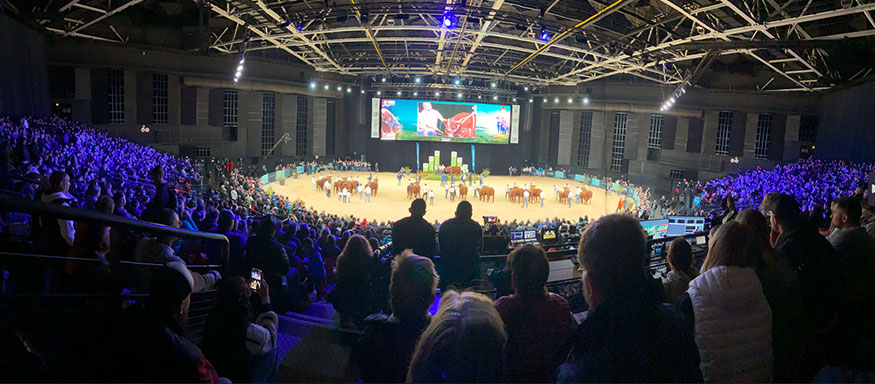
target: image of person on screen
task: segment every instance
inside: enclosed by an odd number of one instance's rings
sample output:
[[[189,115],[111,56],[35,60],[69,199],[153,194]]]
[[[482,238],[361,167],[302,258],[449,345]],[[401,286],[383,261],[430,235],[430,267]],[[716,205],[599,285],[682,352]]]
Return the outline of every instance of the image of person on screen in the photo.
[[[421,111],[419,112],[417,124],[417,132],[419,136],[437,136],[440,131],[439,123],[447,124],[448,120],[442,116],[440,112],[432,108],[432,104],[429,102],[423,102],[421,105]]]
[[[399,131],[401,130],[401,125],[398,118],[387,108],[381,108],[381,139],[386,140],[395,140]]]
[[[508,135],[510,125],[506,113],[507,111],[505,107],[501,107],[501,113],[496,117],[497,121],[497,128],[498,134],[504,135]]]

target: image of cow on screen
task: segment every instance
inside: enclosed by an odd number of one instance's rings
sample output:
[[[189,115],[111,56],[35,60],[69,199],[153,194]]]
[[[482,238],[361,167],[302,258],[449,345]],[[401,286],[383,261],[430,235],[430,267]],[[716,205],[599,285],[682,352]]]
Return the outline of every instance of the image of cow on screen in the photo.
[[[383,99],[381,103],[381,140],[408,140],[507,144],[511,130],[510,123],[510,106],[487,104],[410,100],[391,100]]]

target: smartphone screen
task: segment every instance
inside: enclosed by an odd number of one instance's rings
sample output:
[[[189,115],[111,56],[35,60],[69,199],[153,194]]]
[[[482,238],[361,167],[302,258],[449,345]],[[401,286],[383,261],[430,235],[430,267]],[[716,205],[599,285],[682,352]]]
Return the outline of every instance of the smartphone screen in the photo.
[[[262,272],[261,270],[256,268],[252,268],[250,274],[250,288],[254,290],[255,290],[259,289],[261,284],[262,278]]]

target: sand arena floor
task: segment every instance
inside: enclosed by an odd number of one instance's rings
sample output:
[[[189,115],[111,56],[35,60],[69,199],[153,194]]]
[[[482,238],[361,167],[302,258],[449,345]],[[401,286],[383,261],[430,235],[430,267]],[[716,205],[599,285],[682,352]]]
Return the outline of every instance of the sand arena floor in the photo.
[[[520,220],[533,220],[556,217],[574,219],[587,215],[592,220],[606,214],[614,213],[622,196],[615,193],[608,197],[604,189],[587,186],[594,193],[590,204],[576,204],[572,201],[571,207],[559,203],[555,196],[553,185],[563,186],[567,183],[571,189],[584,184],[569,180],[527,176],[488,176],[483,185],[495,188],[495,202],[480,201],[479,196],[473,199],[473,191],[469,187],[468,200],[472,203],[475,220],[482,221],[482,216],[497,216],[501,221]],[[408,210],[411,200],[407,198],[406,187],[410,178],[404,177],[400,186],[394,173],[373,173],[379,181],[378,195],[372,196],[370,202],[360,199],[357,192],[353,194],[351,203],[342,204],[333,190],[330,198],[326,197],[325,191],[314,191],[310,176],[302,175],[297,179],[287,179],[284,186],[275,181],[267,186],[275,192],[293,199],[301,199],[309,206],[321,211],[343,215],[353,215],[373,221],[397,220],[409,215]],[[459,201],[459,195],[454,202],[444,196],[444,190],[439,181],[428,180],[422,183],[435,191],[434,204],[429,203],[425,217],[429,222],[440,221],[453,217],[455,208]],[[521,186],[525,184],[533,185],[545,191],[546,197],[543,208],[540,204],[532,203],[526,208],[505,198],[505,188],[508,184]],[[368,172],[331,172],[331,176],[367,179]],[[329,172],[322,172],[317,177],[327,176]],[[633,202],[630,198],[626,198],[624,204]]]

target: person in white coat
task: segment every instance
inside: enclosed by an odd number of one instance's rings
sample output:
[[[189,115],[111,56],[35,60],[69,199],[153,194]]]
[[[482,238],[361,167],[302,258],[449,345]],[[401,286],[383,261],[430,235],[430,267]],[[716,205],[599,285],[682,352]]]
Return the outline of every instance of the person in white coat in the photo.
[[[771,382],[773,373],[772,330],[772,314],[753,266],[759,250],[752,235],[743,224],[732,221],[720,226],[709,242],[709,250],[700,275],[691,281],[687,292],[688,302],[685,297],[681,297],[681,308],[686,307],[687,316],[692,315],[694,334],[701,359],[700,368],[705,382]]]

